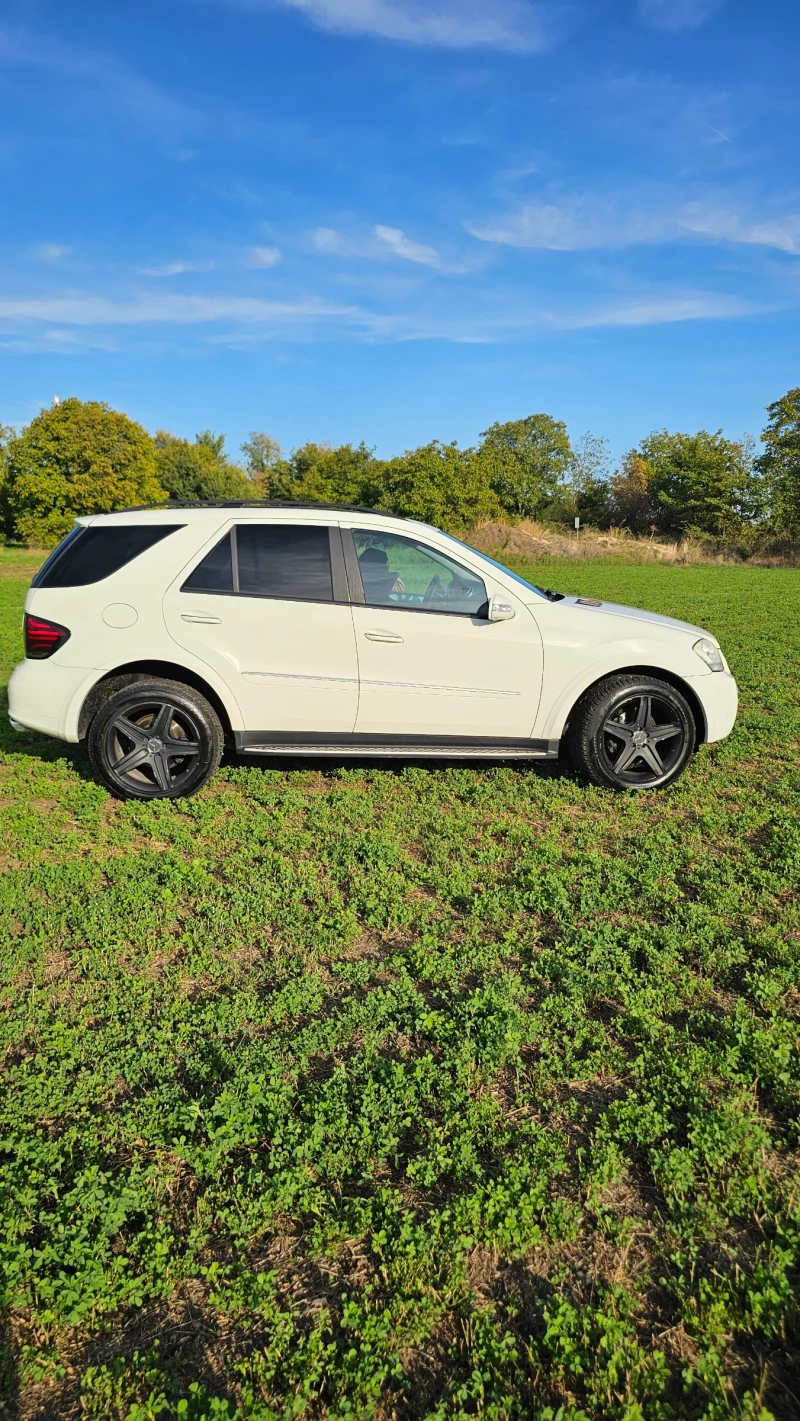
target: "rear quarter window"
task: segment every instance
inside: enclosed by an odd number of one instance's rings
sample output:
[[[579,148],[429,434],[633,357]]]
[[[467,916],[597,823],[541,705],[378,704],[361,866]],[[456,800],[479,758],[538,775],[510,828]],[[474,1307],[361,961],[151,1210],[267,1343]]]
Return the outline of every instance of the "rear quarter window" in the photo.
[[[116,527],[77,527],[67,536],[46,561],[33,580],[32,586],[39,588],[64,588],[90,585],[104,580],[165,538],[185,525],[144,524]]]

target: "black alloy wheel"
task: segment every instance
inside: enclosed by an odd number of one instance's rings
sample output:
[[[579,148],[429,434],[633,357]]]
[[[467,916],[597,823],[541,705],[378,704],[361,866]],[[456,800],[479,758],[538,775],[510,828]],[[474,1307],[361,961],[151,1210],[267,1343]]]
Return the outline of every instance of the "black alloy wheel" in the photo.
[[[198,692],[174,682],[150,682],[131,685],[111,697],[99,711],[89,731],[88,744],[90,758],[95,771],[114,793],[126,799],[175,798],[196,792],[217,768],[223,747],[223,732],[215,711]]]
[[[673,685],[645,676],[619,676],[608,678],[590,691],[575,713],[568,736],[568,743],[574,763],[595,783],[619,790],[638,790],[663,788],[675,781],[686,767],[695,749],[696,729],[693,714],[685,697]]]

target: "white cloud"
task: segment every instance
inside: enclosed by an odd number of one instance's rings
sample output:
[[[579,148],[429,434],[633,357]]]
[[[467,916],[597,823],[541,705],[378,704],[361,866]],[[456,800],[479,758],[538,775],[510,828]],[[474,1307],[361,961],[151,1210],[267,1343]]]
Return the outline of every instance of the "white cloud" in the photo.
[[[21,321],[43,321],[53,325],[100,326],[129,326],[170,323],[177,325],[193,325],[223,321],[270,324],[323,319],[346,319],[367,320],[366,314],[356,307],[334,304],[321,299],[298,301],[268,301],[250,297],[173,295],[142,296],[121,300],[90,294],[72,294],[64,296],[0,299],[0,318]]]
[[[434,340],[463,344],[497,344],[546,336],[559,331],[648,326],[686,321],[730,319],[752,316],[767,307],[719,292],[672,290],[640,293],[611,301],[593,300],[546,308],[510,298],[455,308],[368,310],[361,306],[332,303],[321,298],[281,302],[231,296],[134,295],[124,300],[88,293],[46,297],[0,299],[0,324],[5,334],[51,344],[55,341],[106,344],[115,330],[167,327],[173,339],[181,329],[203,328],[202,340],[226,344],[281,338],[291,340],[334,338],[376,343]]]
[[[770,247],[788,254],[800,256],[800,215],[790,214],[772,219],[762,220],[744,216],[729,209],[704,206],[700,204],[689,204],[681,216],[681,225],[684,229],[697,234],[737,243]]]
[[[280,262],[282,253],[277,246],[254,246],[247,249],[245,263],[249,267],[253,269],[268,269]]]
[[[336,230],[328,227],[320,227],[313,230],[310,235],[311,246],[316,250],[338,255],[350,255],[354,254]]]
[[[179,260],[154,266],[138,268],[140,274],[159,278],[176,276],[181,274],[205,271],[213,269],[216,264],[212,261],[195,262]]]
[[[57,262],[67,254],[69,250],[66,246],[53,243],[42,243],[35,248],[33,254],[38,260],[46,262]]]
[[[445,260],[433,246],[413,240],[402,229],[376,223],[367,234],[345,233],[330,227],[319,227],[309,234],[312,248],[317,251],[352,259],[357,258],[372,261],[383,262],[396,258],[446,274],[462,274],[466,269],[465,265]]]
[[[457,49],[484,47],[521,52],[539,52],[548,48],[560,38],[572,17],[573,5],[552,3],[534,4],[527,0],[266,0],[300,12],[319,28],[343,34],[360,34],[412,44]]]
[[[674,32],[697,29],[709,19],[723,4],[725,0],[638,0],[639,15],[645,23],[657,28]]]
[[[624,248],[636,245],[671,242],[692,235],[719,241],[770,247],[800,256],[800,215],[789,213],[775,217],[738,210],[735,205],[725,206],[718,197],[677,204],[668,193],[642,191],[637,200],[589,195],[570,197],[551,202],[537,201],[522,204],[513,212],[485,222],[467,222],[467,230],[479,240],[509,247],[569,251]]]
[[[100,94],[105,102],[105,114],[111,117],[123,113],[143,129],[177,151],[177,156],[186,156],[182,141],[205,125],[204,116],[197,111],[175,100],[149,80],[135,72],[107,53],[63,42],[52,36],[22,30],[0,29],[0,63],[39,70],[58,80],[76,83],[82,94],[88,89]]]
[[[623,208],[611,199],[579,196],[551,202],[537,201],[522,204],[513,212],[485,222],[467,222],[467,230],[479,240],[513,247],[571,251],[605,247],[620,247],[665,239],[669,232],[669,222],[644,201],[639,208]]]
[[[406,236],[401,229],[377,225],[372,228],[375,237],[393,254],[406,260],[431,267],[439,267],[441,263],[438,253],[431,247],[414,241]]]

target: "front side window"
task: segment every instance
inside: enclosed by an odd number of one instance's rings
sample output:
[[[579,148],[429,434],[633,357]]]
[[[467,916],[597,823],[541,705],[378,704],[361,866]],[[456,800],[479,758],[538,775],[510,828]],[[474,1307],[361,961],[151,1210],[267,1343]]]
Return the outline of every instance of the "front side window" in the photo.
[[[115,573],[167,536],[185,525],[152,524],[88,527],[81,525],[68,535],[45,563],[32,582],[32,586],[44,588],[64,588],[84,586],[99,582]]]
[[[353,529],[353,535],[366,605],[396,607],[477,616],[483,615],[487,600],[486,586],[479,577],[437,549],[400,535]]]
[[[333,601],[333,591],[330,534],[328,527],[278,524],[266,525],[248,523],[238,525],[217,544],[188,576],[182,587],[183,592],[229,593],[291,600]]]

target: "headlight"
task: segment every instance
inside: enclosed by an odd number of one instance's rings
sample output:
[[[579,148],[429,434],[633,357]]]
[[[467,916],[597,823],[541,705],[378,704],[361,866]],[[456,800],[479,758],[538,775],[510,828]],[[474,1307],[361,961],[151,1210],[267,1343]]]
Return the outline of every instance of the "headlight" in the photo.
[[[694,643],[693,650],[706,664],[712,672],[722,672],[726,667],[719,647],[709,639],[703,638]]]

